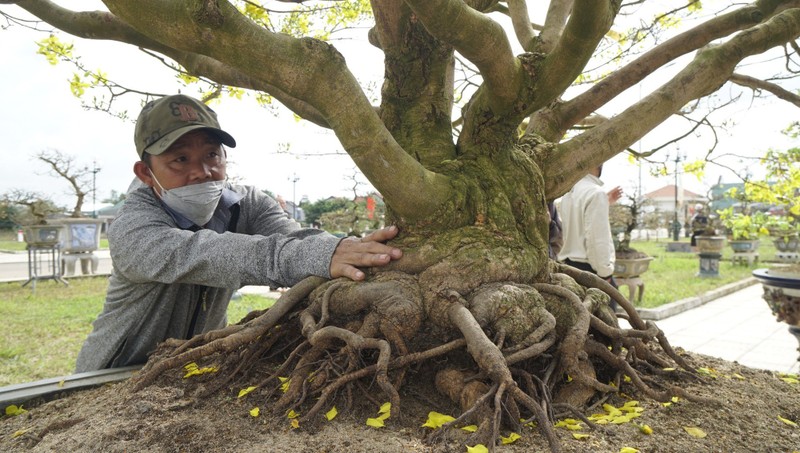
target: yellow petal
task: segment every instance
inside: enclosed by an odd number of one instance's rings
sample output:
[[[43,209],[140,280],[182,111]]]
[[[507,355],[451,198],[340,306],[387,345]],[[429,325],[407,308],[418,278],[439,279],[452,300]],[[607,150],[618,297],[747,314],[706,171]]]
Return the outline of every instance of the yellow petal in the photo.
[[[183,377],[184,379],[188,378],[192,376],[201,375],[207,373],[214,373],[218,371],[217,367],[212,366],[200,368],[198,368],[196,364],[192,363],[184,367],[188,371]],[[190,367],[189,365],[195,365]]]
[[[326,419],[329,421],[333,420],[338,414],[338,411],[336,407],[334,405],[325,415]]]
[[[468,446],[467,447],[466,452],[469,453],[488,453],[488,448],[482,444],[478,444],[472,447]]]
[[[23,435],[28,432],[32,430],[34,428],[27,428],[23,429],[16,431],[12,434],[12,438],[16,438]]]
[[[295,412],[294,410],[290,410],[287,414],[287,418],[292,419],[299,417],[299,413]]]
[[[589,438],[590,436],[589,434],[581,433],[572,433],[573,438],[579,440]]]
[[[623,379],[625,383],[626,382],[630,382],[632,381],[630,377],[631,376],[625,375]]]
[[[300,425],[299,424],[299,420],[297,419],[292,419],[290,423],[290,426],[294,429],[298,429]]]
[[[375,418],[382,420],[386,420],[386,419],[390,418],[391,413],[389,412],[384,412],[386,413],[381,413]]]
[[[8,416],[16,416],[24,413],[27,412],[21,405],[19,407],[15,405],[10,405],[5,408],[5,414]]]
[[[707,436],[707,435],[702,429],[695,427],[683,427],[684,430],[689,434],[694,437],[699,438],[703,438]]]
[[[428,418],[422,426],[427,427],[434,429],[441,427],[443,424],[448,423],[455,420],[455,418],[451,416],[443,414],[433,411],[428,413]]]
[[[366,425],[371,427],[378,428],[384,427],[384,423],[382,419],[374,418],[368,418],[366,421]]]
[[[64,384],[65,384],[65,380],[60,380],[57,385],[59,388],[63,388]]]
[[[291,382],[291,378],[279,377],[277,378],[281,381],[280,390],[285,394],[288,390]]]
[[[607,403],[602,406],[605,411],[610,415],[615,416],[621,415],[622,413],[619,409],[610,404]]]
[[[798,426],[797,423],[791,420],[778,416],[778,419],[784,423],[788,425],[796,427]]]
[[[391,404],[390,402],[386,402],[382,404],[379,410],[379,413],[387,413],[391,411]]]
[[[257,406],[249,411],[249,414],[253,417],[258,417],[260,414],[260,410]]]
[[[746,378],[743,376],[737,373],[734,373],[732,376],[737,379],[741,380],[745,380]]]
[[[620,453],[639,453],[639,450],[631,447],[622,447],[619,452]]]
[[[653,431],[651,427],[649,427],[649,425],[644,424],[639,426],[639,429],[641,433],[648,435],[652,434]]]
[[[677,369],[673,367],[669,367],[667,368],[663,368],[664,371],[674,371]]]
[[[519,434],[511,432],[508,437],[505,437],[501,436],[501,440],[502,444],[509,444],[513,443],[521,437]]]
[[[477,425],[469,425],[459,428],[467,432],[476,432],[478,428]]]
[[[255,386],[251,386],[244,389],[241,389],[238,394],[238,398],[241,398],[246,395],[250,393],[257,388]]]
[[[189,371],[193,369],[197,369],[198,367],[196,363],[195,362],[191,362],[187,364],[184,367],[185,370]]]
[[[786,376],[788,377],[781,377],[780,379],[785,382],[791,384],[795,384],[800,383],[800,380],[796,379],[797,378],[790,377]]]

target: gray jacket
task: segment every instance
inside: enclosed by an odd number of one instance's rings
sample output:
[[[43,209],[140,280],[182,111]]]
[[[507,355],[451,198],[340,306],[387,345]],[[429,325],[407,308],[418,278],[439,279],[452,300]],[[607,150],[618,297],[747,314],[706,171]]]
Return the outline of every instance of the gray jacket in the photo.
[[[78,356],[76,372],[126,366],[145,362],[158,343],[168,338],[186,338],[227,326],[226,310],[233,292],[244,285],[290,286],[310,275],[329,278],[330,261],[339,239],[320,230],[303,229],[286,215],[276,201],[253,187],[227,185],[223,198],[232,206],[227,206],[221,201],[211,221],[223,226],[218,231],[185,227],[191,223],[166,208],[149,187],[137,184],[128,193],[124,206],[109,228],[108,236],[113,267],[104,307]]]

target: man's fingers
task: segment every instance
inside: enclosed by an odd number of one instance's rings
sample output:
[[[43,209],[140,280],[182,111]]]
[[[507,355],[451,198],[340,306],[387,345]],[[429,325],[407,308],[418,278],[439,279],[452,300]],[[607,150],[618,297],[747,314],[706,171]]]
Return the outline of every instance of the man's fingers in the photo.
[[[390,226],[375,231],[365,236],[362,240],[364,242],[384,242],[393,238],[397,235],[398,231],[397,226]]]
[[[330,272],[333,278],[344,276],[356,281],[365,279],[364,272],[357,268],[361,267],[369,267],[386,265],[394,259],[399,259],[402,255],[402,250],[381,243],[395,237],[399,230],[393,226],[373,232],[363,238],[350,238],[342,240],[337,247],[332,258]]]

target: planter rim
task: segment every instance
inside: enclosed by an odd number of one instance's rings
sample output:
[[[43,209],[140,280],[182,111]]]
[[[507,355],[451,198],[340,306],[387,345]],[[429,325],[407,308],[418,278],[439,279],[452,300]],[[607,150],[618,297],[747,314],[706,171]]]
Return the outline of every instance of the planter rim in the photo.
[[[786,275],[788,274],[780,275],[779,270],[777,275],[770,273],[771,269],[763,268],[752,270],[752,275],[763,284],[767,284],[771,286],[786,288],[798,288],[800,285],[800,275],[794,276]]]

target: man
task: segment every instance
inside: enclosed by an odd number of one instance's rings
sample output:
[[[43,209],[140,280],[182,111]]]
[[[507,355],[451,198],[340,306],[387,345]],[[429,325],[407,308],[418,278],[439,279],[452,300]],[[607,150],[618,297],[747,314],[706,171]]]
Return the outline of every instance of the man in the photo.
[[[708,227],[709,223],[709,218],[704,212],[704,206],[699,203],[694,206],[695,211],[690,221],[692,233],[691,235],[690,244],[693,248],[697,246],[696,239],[697,236],[703,234]]]
[[[381,243],[397,235],[396,226],[380,230],[364,238],[342,240],[320,230],[303,229],[286,215],[277,202],[253,187],[230,185],[226,180],[226,147],[235,147],[235,139],[221,129],[213,110],[193,98],[183,95],[173,95],[148,103],[143,109],[137,121],[134,140],[140,160],[134,164],[134,172],[139,181],[130,188],[124,206],[109,228],[108,234],[113,267],[105,304],[77,359],[76,372],[119,367],[145,362],[158,343],[170,338],[189,338],[227,325],[226,310],[233,292],[244,285],[291,286],[311,274],[328,278],[346,277],[360,281],[366,277],[359,267],[380,266],[402,257],[401,251]]]
[[[558,255],[559,261],[582,270],[594,273],[616,286],[612,276],[615,262],[615,251],[609,223],[609,205],[617,201],[622,196],[622,188],[616,187],[607,194],[602,190],[603,182],[599,179],[602,172],[602,164],[592,170],[573,186],[571,190],[563,196],[559,210],[563,226],[564,244]]]

